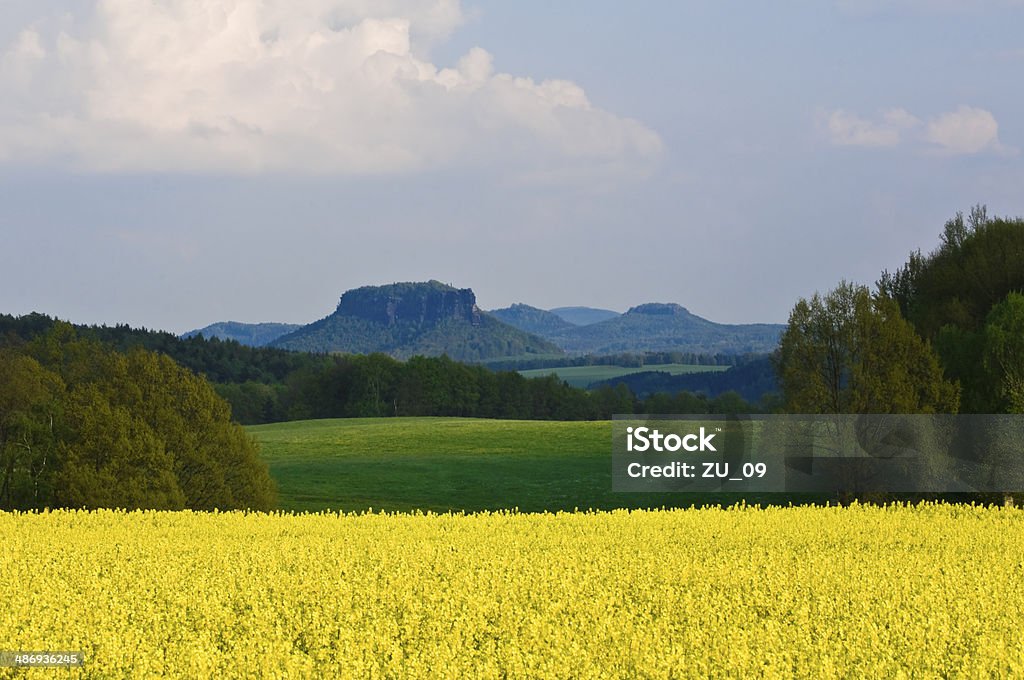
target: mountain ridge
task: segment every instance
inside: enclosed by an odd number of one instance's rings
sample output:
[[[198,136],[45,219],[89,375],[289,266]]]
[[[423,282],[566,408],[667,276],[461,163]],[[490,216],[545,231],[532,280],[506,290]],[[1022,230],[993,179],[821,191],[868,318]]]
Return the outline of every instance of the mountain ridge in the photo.
[[[192,330],[178,336],[184,340],[197,335],[202,335],[207,338],[217,338],[223,340],[234,340],[243,345],[254,347],[263,347],[280,337],[301,327],[299,324],[291,324],[272,322],[248,323],[233,321],[224,321],[211,324],[202,328]]]
[[[691,313],[686,307],[672,302],[651,302],[635,305],[622,314],[593,308],[567,307],[560,310],[576,310],[584,320],[605,315],[603,320],[577,326],[552,311],[520,303],[486,312],[477,307],[474,290],[432,281],[356,287],[343,293],[334,312],[303,327],[280,324],[240,324],[224,321],[182,336],[205,332],[233,330],[229,338],[253,346],[267,346],[301,351],[359,353],[382,352],[401,359],[421,354],[432,357],[444,354],[461,361],[489,361],[497,359],[589,354],[604,355],[657,351],[676,351],[701,354],[732,354],[767,353],[776,349],[784,324],[720,324]],[[255,334],[258,327],[272,327],[276,337],[246,337],[245,333]]]
[[[684,307],[675,303],[645,303],[633,307],[620,316],[552,335],[547,338],[571,354],[612,354],[626,352],[659,351],[678,351],[705,353],[739,354],[772,352],[776,347],[784,327],[780,324],[720,324],[693,314]]]
[[[417,355],[432,356],[446,355],[455,360],[474,361],[524,355],[557,355],[563,353],[556,345],[505,323],[479,309],[472,288],[458,289],[435,280],[425,282],[406,282],[380,286],[366,286],[346,291],[332,314],[280,337],[271,344],[275,347],[315,352],[384,353],[402,359]]]
[[[612,310],[582,306],[566,306],[564,307],[553,308],[547,311],[558,316],[571,324],[578,326],[585,326],[619,316],[620,313]]]
[[[523,303],[516,303],[506,308],[491,310],[487,312],[502,321],[527,332],[545,337],[549,334],[574,328],[576,325],[549,311],[540,309]]]

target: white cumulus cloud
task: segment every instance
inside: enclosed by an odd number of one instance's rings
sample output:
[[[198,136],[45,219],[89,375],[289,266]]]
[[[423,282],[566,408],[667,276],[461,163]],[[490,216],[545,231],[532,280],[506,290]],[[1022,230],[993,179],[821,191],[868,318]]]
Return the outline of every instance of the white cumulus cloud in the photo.
[[[1014,153],[1000,142],[998,135],[998,124],[992,113],[984,109],[966,106],[961,106],[954,111],[943,113],[924,121],[901,108],[887,110],[872,120],[841,109],[819,113],[819,126],[831,144],[839,146],[880,147],[893,147],[903,144],[951,155],[965,155],[985,153]]]
[[[0,55],[0,162],[50,162],[88,170],[133,171],[283,172],[378,174],[486,164],[519,167],[603,164],[643,167],[662,149],[658,135],[637,121],[596,108],[579,85],[562,79],[541,81],[495,71],[491,54],[476,47],[447,69],[430,62],[429,51],[463,22],[458,0],[99,0],[83,3],[79,15],[43,18],[22,32]]]
[[[918,125],[920,121],[903,109],[893,109],[883,113],[880,120],[872,121],[842,110],[834,110],[828,114],[825,124],[831,141],[835,144],[845,146],[858,146],[881,147],[894,146],[900,143],[902,133]]]
[[[992,114],[987,110],[965,106],[961,106],[955,111],[942,114],[928,123],[926,133],[927,140],[936,145],[944,151],[953,154],[974,154],[986,151],[1002,151],[998,136],[998,123]]]

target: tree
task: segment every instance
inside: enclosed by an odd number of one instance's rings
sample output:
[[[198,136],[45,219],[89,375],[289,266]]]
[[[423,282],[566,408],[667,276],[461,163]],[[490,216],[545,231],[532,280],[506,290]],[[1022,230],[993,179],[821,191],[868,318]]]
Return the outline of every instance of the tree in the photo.
[[[800,299],[792,311],[775,360],[787,411],[797,413],[915,413],[956,412],[958,405],[958,387],[944,379],[937,357],[929,345],[918,336],[911,325],[903,318],[895,301],[882,295],[872,296],[866,287],[844,282],[824,297],[816,293],[810,300]]]
[[[117,357],[125,366],[122,383],[116,385],[110,401],[129,410],[148,425],[165,446],[172,459],[177,480],[185,496],[186,507],[204,510],[243,508],[268,511],[276,505],[276,492],[265,463],[260,460],[256,443],[238,424],[230,421],[230,406],[219,397],[208,382],[167,357],[137,349]]]
[[[994,307],[988,315],[984,333],[983,361],[989,379],[988,384],[996,389],[997,395],[1003,402],[1003,410],[1012,413],[1024,413],[1024,295],[1017,293],[1010,293],[1005,300]]]
[[[275,506],[275,490],[266,465],[259,459],[256,442],[230,419],[230,408],[206,380],[164,355],[137,348],[122,353],[93,340],[81,339],[69,324],[56,323],[49,331],[17,349],[0,350],[0,447],[5,507],[92,507],[226,509],[242,508],[266,510]]]
[[[55,419],[63,386],[58,376],[45,368],[36,360],[10,350],[0,349],[0,507],[7,509],[39,507],[49,500],[52,477],[57,464],[54,453],[55,437]]]
[[[945,224],[939,247],[927,255],[912,253],[907,263],[894,273],[884,272],[878,283],[879,291],[897,301],[903,314],[922,337],[934,344],[947,379],[959,382],[961,387],[961,412],[990,413],[1006,407],[1008,402],[994,390],[985,365],[985,328],[989,312],[1010,293],[1024,291],[1024,220],[989,216],[984,206],[974,206],[967,218],[960,212]]]
[[[74,389],[68,401],[66,417],[70,432],[59,445],[61,464],[56,480],[54,501],[57,506],[94,508],[113,507],[181,510],[185,505],[185,498],[175,474],[173,457],[167,452],[164,443],[143,420],[126,407],[113,405],[95,384],[87,384]]]

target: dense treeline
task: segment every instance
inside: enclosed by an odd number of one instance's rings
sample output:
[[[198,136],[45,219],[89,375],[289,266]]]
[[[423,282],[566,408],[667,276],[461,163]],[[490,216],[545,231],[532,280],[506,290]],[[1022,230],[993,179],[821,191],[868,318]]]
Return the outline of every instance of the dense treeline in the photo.
[[[775,358],[787,412],[809,413],[1024,413],[1024,219],[990,218],[985,208],[977,205],[965,220],[961,212],[945,224],[939,247],[926,256],[916,250],[896,272],[883,272],[874,291],[845,281],[826,294],[797,301]]]
[[[0,348],[0,505],[3,509],[57,507],[110,507],[176,509],[272,509],[276,503],[274,487],[265,464],[260,461],[255,442],[230,417],[230,407],[204,379],[165,356],[136,347],[123,353],[92,339],[81,338],[69,324],[54,323],[28,341],[7,341]]]
[[[416,357],[403,362],[380,353],[368,355],[342,355],[330,357],[327,364],[295,371],[282,385],[269,386],[252,382],[218,386],[218,391],[233,403],[236,417],[243,423],[333,417],[411,416],[457,416],[499,418],[575,420],[607,417],[618,410],[632,410],[632,395],[609,390],[591,395],[554,378],[527,379],[514,372],[493,372],[485,368],[456,362],[446,357],[432,358]]]
[[[143,349],[165,354],[183,366],[211,380],[218,394],[230,403],[233,417],[244,425],[310,418],[376,416],[456,416],[522,419],[586,420],[607,418],[615,413],[652,412],[625,386],[608,385],[591,392],[571,387],[553,376],[527,379],[515,372],[456,362],[446,357],[430,358],[418,357],[402,362],[382,354],[360,355],[319,355],[269,348],[251,348],[235,342],[197,337],[182,339],[171,334],[119,325],[115,327],[77,327],[78,335],[121,351]],[[25,343],[51,330],[57,322],[49,317],[34,314],[21,317],[0,316],[0,339],[6,338],[8,343]],[[662,352],[618,357],[624,361],[668,363],[720,363],[746,359]],[[689,412],[715,412],[720,408],[734,409],[736,401],[730,397],[721,405],[713,398],[693,403]],[[611,358],[588,357],[584,360],[613,364]],[[711,395],[737,388],[731,384]]]
[[[291,374],[301,368],[312,368],[325,363],[324,356],[263,347],[257,348],[242,345],[235,341],[225,341],[197,336],[182,338],[167,332],[132,328],[126,325],[112,326],[74,326],[79,337],[98,341],[120,351],[139,348],[167,355],[183,366],[217,383],[241,383],[249,381],[269,384],[282,382]],[[47,332],[58,323],[56,319],[36,313],[18,317],[0,314],[0,344],[28,341]]]
[[[895,272],[884,272],[878,283],[880,292],[896,301],[901,311],[923,338],[934,345],[947,378],[960,384],[961,392],[961,413],[1024,412],[1024,391],[1020,382],[1024,374],[1024,298],[1024,219],[991,218],[984,207],[976,206],[966,218],[960,213],[946,223],[939,247],[926,256],[919,251],[911,254],[906,264]]]
[[[636,399],[626,385],[605,385],[591,391],[572,387],[556,377],[526,378],[515,372],[494,372],[480,366],[462,364],[445,357],[432,358],[418,357],[402,362],[382,354],[337,356],[327,368],[300,371],[290,377],[285,385],[273,386],[250,383],[217,386],[218,391],[232,403],[236,418],[245,423],[335,417],[421,416],[456,416],[507,419],[585,420],[606,419],[617,413],[654,412],[646,401]],[[747,412],[756,408],[735,394],[716,399],[693,396],[686,413],[734,412],[739,402]]]
[[[652,365],[677,364],[716,366],[737,366],[764,358],[766,354],[704,354],[688,352],[662,351],[649,351],[649,352],[575,356],[571,357],[549,357],[497,360],[482,363],[495,370],[524,370],[588,366],[615,366],[635,368]]]
[[[684,392],[715,397],[730,392],[735,392],[744,399],[754,403],[766,401],[772,404],[772,396],[780,390],[775,369],[769,357],[764,357],[736,365],[725,371],[708,371],[673,375],[664,371],[646,371],[629,374],[597,383],[595,386],[623,384],[639,397],[646,397],[658,394],[672,395]]]
[[[328,417],[395,416],[456,416],[525,419],[583,420],[608,418],[615,413],[654,412],[625,385],[606,385],[592,391],[571,387],[556,377],[526,378],[514,371],[496,371],[484,366],[459,363],[445,357],[418,357],[402,362],[382,354],[360,355],[319,355],[268,348],[251,348],[235,342],[197,337],[182,339],[171,334],[121,325],[114,327],[77,327],[78,335],[122,352],[143,349],[160,353],[213,381],[216,392],[230,403],[234,419],[245,424]],[[21,317],[0,316],[0,339],[6,338],[8,344],[26,343],[50,331],[58,322],[44,315],[33,314]],[[693,355],[682,353],[662,352],[617,357],[651,363],[743,363],[751,358]],[[736,409],[736,395],[725,396],[723,401],[686,394],[688,413],[716,412]],[[740,388],[727,380],[733,371],[715,374],[725,387],[712,395]],[[616,365],[611,358],[590,357],[581,359]],[[749,412],[758,408],[740,399]],[[750,363],[751,369],[765,362]],[[696,383],[694,391],[705,391]]]

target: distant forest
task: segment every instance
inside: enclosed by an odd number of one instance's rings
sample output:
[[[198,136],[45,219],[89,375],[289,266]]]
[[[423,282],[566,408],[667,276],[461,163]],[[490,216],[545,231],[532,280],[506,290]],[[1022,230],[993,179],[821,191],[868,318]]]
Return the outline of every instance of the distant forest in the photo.
[[[766,354],[713,354],[673,351],[648,351],[602,355],[594,355],[508,359],[498,359],[481,362],[488,367],[497,370],[523,370],[604,365],[637,368],[650,365],[673,364],[681,364],[715,366],[735,366],[766,357]]]
[[[199,337],[179,338],[171,333],[119,326],[79,326],[74,329],[78,335],[121,352],[142,349],[162,354],[212,382],[216,392],[230,404],[232,417],[243,425],[313,418],[389,416],[455,416],[518,419],[583,420],[608,419],[613,414],[643,411],[646,407],[626,385],[605,385],[590,391],[570,386],[553,376],[527,379],[518,373],[456,362],[446,357],[415,357],[403,362],[381,354],[359,355],[315,354],[263,347],[255,348],[228,341]],[[20,317],[0,315],[0,344],[14,348],[49,334],[61,323],[39,313]],[[686,412],[756,411],[759,407],[733,395],[720,399],[689,394]],[[666,353],[631,359],[639,365],[642,361],[689,358],[703,359],[705,363],[726,362],[724,357],[702,358]]]

